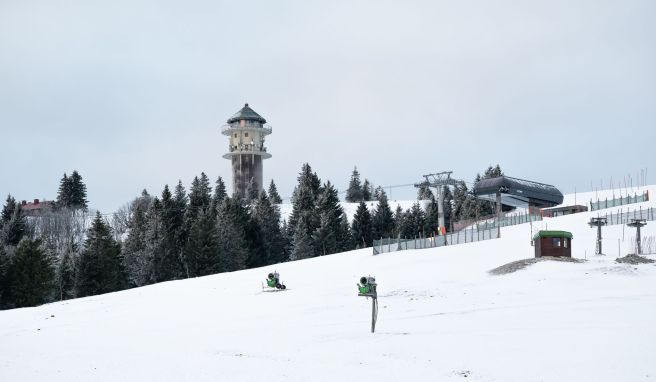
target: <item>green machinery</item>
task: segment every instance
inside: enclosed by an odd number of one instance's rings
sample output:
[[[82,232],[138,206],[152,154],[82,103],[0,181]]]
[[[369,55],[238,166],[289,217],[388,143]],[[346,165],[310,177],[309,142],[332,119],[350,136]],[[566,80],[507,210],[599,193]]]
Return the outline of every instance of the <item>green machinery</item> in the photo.
[[[267,278],[266,281],[268,287],[270,288],[274,288],[278,290],[285,290],[286,286],[280,281],[280,276],[278,272],[274,271],[273,273],[269,273]]]
[[[375,278],[370,276],[364,276],[360,278],[360,283],[357,284],[358,288],[358,296],[368,297],[372,297],[372,311],[371,328],[371,332],[374,333],[377,319],[378,308],[377,295],[377,284]]]

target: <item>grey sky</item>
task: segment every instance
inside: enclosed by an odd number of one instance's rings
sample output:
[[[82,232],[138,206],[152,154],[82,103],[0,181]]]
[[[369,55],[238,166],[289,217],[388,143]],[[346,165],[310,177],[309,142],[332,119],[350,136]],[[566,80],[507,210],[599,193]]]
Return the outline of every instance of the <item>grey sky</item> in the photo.
[[[11,192],[17,199],[54,198],[62,173],[78,169],[87,184],[91,206],[109,213],[138,195],[143,188],[159,194],[163,186],[181,179],[187,188],[193,176],[204,170],[213,181],[219,174],[230,183],[230,162],[220,157],[227,150],[227,137],[220,135],[220,126],[247,101],[274,127],[266,145],[274,157],[264,162],[265,183],[274,178],[283,197],[290,194],[302,162],[309,162],[319,175],[344,189],[354,165],[376,185],[404,184],[419,180],[424,173],[452,169],[455,177],[470,180],[488,165],[499,163],[507,174],[554,184],[565,192],[616,179],[645,167],[655,170],[656,127],[656,1],[640,1],[306,1],[58,1],[0,0],[0,198]],[[416,196],[412,188],[395,190],[393,198]]]

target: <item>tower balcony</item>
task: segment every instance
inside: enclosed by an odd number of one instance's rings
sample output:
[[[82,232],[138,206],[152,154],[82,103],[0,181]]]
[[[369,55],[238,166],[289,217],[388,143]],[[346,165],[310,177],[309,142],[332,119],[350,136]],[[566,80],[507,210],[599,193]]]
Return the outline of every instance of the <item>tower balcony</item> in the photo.
[[[257,155],[262,157],[262,159],[267,159],[273,156],[267,152],[266,147],[262,146],[258,146],[251,144],[240,144],[238,145],[228,145],[229,152],[223,155],[223,158],[228,159],[238,155]]]
[[[264,125],[255,123],[256,124],[246,124],[242,126],[234,124],[226,124],[221,127],[221,134],[229,136],[236,132],[257,132],[263,135],[268,135],[272,133],[272,128],[269,124]]]

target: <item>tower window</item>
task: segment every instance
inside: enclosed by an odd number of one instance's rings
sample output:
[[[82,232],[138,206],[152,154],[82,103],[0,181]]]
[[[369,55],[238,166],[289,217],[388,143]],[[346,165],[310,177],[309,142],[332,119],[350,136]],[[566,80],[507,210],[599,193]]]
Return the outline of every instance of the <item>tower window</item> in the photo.
[[[235,132],[234,137],[237,138],[238,136],[237,132],[236,134]]]
[[[244,136],[247,137],[249,136],[247,131],[246,133],[245,131]]]

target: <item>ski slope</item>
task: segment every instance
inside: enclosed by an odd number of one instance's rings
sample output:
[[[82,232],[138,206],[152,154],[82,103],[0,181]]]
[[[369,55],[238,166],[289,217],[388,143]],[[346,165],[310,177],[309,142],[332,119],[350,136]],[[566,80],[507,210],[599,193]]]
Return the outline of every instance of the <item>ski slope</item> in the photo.
[[[626,255],[629,229],[622,244],[622,225],[604,227],[606,256],[593,256],[595,231],[585,224],[594,213],[585,213],[503,228],[501,239],[430,249],[399,252],[374,256],[366,249],[268,267],[149,286],[121,292],[22,309],[0,312],[0,381],[411,381],[653,381],[656,377],[656,266],[650,264],[634,266],[614,263],[619,251]],[[589,260],[583,264],[542,262],[510,275],[492,276],[486,271],[508,262],[533,256],[530,234],[544,225],[573,232],[573,256]],[[357,296],[356,283],[361,275],[375,275],[379,284],[379,314],[376,334],[370,333],[371,301]],[[288,288],[285,292],[263,293],[260,287],[268,272],[277,269]],[[643,228],[643,236],[656,235],[656,221]],[[640,204],[644,208],[656,206],[654,201]]]

